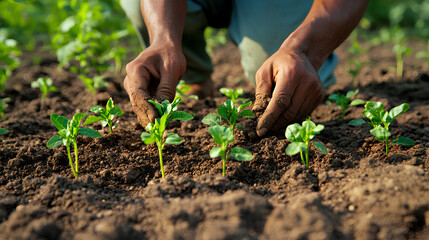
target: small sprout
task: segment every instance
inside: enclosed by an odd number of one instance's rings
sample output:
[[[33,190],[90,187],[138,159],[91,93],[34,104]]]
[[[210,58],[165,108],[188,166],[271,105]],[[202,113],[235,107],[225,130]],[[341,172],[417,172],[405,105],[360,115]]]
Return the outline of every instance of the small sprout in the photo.
[[[374,102],[370,101],[365,104],[365,109],[362,113],[362,115],[368,118],[371,122],[366,122],[362,119],[356,119],[349,122],[350,125],[355,126],[366,123],[374,128],[370,131],[372,135],[374,135],[378,141],[385,141],[386,150],[385,151],[388,155],[389,146],[392,144],[397,144],[409,147],[413,146],[415,144],[413,140],[402,136],[399,137],[390,143],[389,142],[389,137],[392,135],[389,129],[390,124],[392,123],[394,119],[409,109],[409,104],[405,103],[391,109],[389,112],[384,110],[383,103],[379,102]]]
[[[426,66],[429,67],[429,41],[428,39],[427,46],[427,50],[424,50],[420,51],[416,54],[416,58],[420,59],[424,59],[426,63]]]
[[[80,128],[81,120],[88,114],[80,113],[76,113],[70,121],[66,117],[59,115],[55,114],[51,114],[50,118],[52,122],[58,130],[58,135],[54,135],[47,143],[47,148],[53,148],[57,147],[61,145],[65,145],[67,149],[68,157],[71,168],[75,178],[78,178],[78,157],[77,138],[78,134],[94,138],[101,137],[101,134],[94,130],[89,128]],[[74,144],[73,145],[75,156],[75,161],[74,165],[71,157],[70,144]]]
[[[402,78],[403,76],[403,70],[404,60],[404,56],[409,55],[412,53],[412,48],[405,46],[403,42],[402,41],[394,45],[393,50],[393,51],[395,54],[397,63],[396,72],[397,77]]]
[[[226,160],[230,157],[234,158],[239,161],[250,161],[254,158],[250,151],[244,149],[240,147],[233,147],[227,155],[227,146],[234,141],[233,131],[229,128],[221,125],[216,125],[209,128],[209,132],[218,146],[214,147],[210,152],[210,157],[212,158],[221,157],[223,162],[222,175],[225,176],[226,168]]]
[[[0,135],[7,134],[9,131],[6,129],[0,128]]]
[[[328,99],[333,100],[336,105],[341,111],[341,122],[344,123],[344,116],[346,111],[350,106],[354,106],[363,104],[366,102],[365,101],[360,99],[356,99],[351,101],[352,96],[353,97],[357,94],[359,90],[358,89],[354,91],[349,91],[344,95],[339,93],[333,94],[330,95]],[[329,105],[332,102],[328,102]]]
[[[300,153],[300,156],[303,163],[308,169],[309,165],[309,142],[313,139],[315,135],[320,133],[324,128],[324,126],[320,124],[317,125],[308,118],[308,119],[303,122],[302,126],[297,123],[289,125],[286,130],[285,134],[287,139],[291,142],[285,150],[286,154],[291,156]],[[324,154],[328,153],[323,143],[317,142],[313,142],[314,147]],[[305,160],[304,158],[303,151],[305,154]]]
[[[348,69],[348,73],[352,75],[352,86],[357,87],[356,78],[364,63],[360,60],[362,54],[366,52],[369,49],[365,48],[361,48],[358,42],[355,40],[352,44],[347,50],[349,53],[353,54],[347,61]]]
[[[184,80],[180,80],[177,86],[176,87],[176,96],[178,96],[184,98],[184,97],[198,100],[198,96],[196,95],[190,95],[184,94],[187,92],[191,90],[191,86],[187,85]]]
[[[3,120],[3,121],[7,121],[6,120],[5,116],[4,111],[8,106],[7,102],[11,101],[9,100],[11,99],[7,97],[7,98],[0,99],[0,114]]]
[[[223,88],[221,90],[222,93],[231,98],[226,100],[224,104],[219,106],[218,112],[219,116],[214,113],[208,114],[202,121],[202,122],[211,126],[221,125],[221,118],[224,118],[228,123],[233,132],[235,128],[237,118],[242,117],[253,118],[255,116],[252,111],[248,109],[243,109],[249,106],[253,103],[250,101],[246,103],[246,99],[239,98],[237,97],[243,93],[243,89],[234,90]],[[235,103],[238,101],[243,102],[243,104],[241,104],[237,107]]]
[[[51,84],[53,83],[52,78],[38,78],[37,80],[31,83],[31,87],[34,88],[39,88],[42,94],[41,101],[41,106],[44,106],[45,99],[48,92],[56,92],[59,90]]]
[[[94,97],[96,94],[96,90],[103,87],[107,87],[108,85],[109,84],[105,81],[103,76],[98,76],[91,78],[87,77],[83,75],[79,75],[79,78],[82,80],[86,87],[87,91],[90,91]]]
[[[181,144],[182,140],[177,133],[168,133],[168,134],[165,140],[163,138],[167,125],[170,121],[174,120],[187,121],[193,119],[194,115],[187,113],[183,111],[177,111],[177,106],[183,99],[176,96],[171,104],[167,99],[160,103],[157,103],[151,100],[149,100],[157,109],[162,118],[155,118],[155,123],[149,123],[146,127],[147,132],[143,132],[141,135],[141,138],[145,145],[151,145],[154,141],[157,145],[159,153],[160,165],[161,172],[162,174],[162,178],[166,178],[165,177],[163,166],[162,154],[162,150],[165,144]]]
[[[87,118],[84,123],[84,125],[87,125],[92,124],[96,122],[101,121],[102,127],[109,126],[109,129],[110,133],[113,133],[113,129],[117,127],[118,122],[112,125],[112,121],[115,116],[119,117],[123,115],[123,111],[117,106],[114,105],[112,98],[110,98],[107,103],[106,106],[106,110],[102,107],[97,105],[90,108],[90,111],[95,113],[100,114],[100,116],[96,116],[92,115]]]

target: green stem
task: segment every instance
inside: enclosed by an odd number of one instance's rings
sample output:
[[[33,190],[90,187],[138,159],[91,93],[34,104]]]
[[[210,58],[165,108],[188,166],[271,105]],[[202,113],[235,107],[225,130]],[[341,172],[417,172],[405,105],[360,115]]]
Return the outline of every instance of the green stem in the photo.
[[[398,57],[397,64],[397,77],[398,77],[402,78],[403,74],[403,59],[402,57]]]
[[[309,142],[304,143],[306,144],[306,148],[305,153],[306,161],[305,165],[308,169],[309,165]]]
[[[157,143],[158,148],[159,152],[160,166],[162,177],[163,178],[165,178],[165,175],[163,167],[162,151],[162,145]]]
[[[74,152],[75,154],[75,170],[78,175],[79,170],[78,172],[78,155],[77,142],[75,138],[73,141]]]
[[[111,135],[113,132],[112,123],[110,122],[108,122],[110,133]]]
[[[222,176],[224,176],[225,178],[226,174],[226,159],[227,161],[226,156],[226,147],[227,146],[223,145],[221,151],[222,149],[222,162],[223,160],[222,167]]]
[[[4,113],[5,112],[1,112],[0,114],[4,122],[5,120],[6,122],[6,119]]]
[[[68,144],[65,146],[67,147],[67,151],[70,165],[73,173],[76,179],[77,177],[78,179],[78,175],[74,168],[73,163],[71,156],[70,145]]]
[[[386,151],[386,155],[388,154],[388,150],[389,146],[388,143],[388,139],[386,136],[385,139]]]
[[[300,155],[303,165],[306,165],[305,162],[302,150],[300,153]]]

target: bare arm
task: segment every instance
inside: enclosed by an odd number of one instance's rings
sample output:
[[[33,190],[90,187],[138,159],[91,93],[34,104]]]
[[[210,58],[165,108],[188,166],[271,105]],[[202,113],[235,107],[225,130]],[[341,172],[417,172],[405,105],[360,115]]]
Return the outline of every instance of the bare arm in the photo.
[[[137,115],[140,124],[144,127],[150,122],[153,122],[158,114],[156,110],[147,100],[154,98],[173,100],[175,93],[175,88],[178,81],[185,72],[186,65],[186,61],[182,51],[182,36],[186,11],[186,0],[176,0],[172,1],[168,0],[141,0],[141,10],[150,38],[150,46],[141,52],[138,57],[129,63],[126,68],[127,75],[124,81],[124,86],[129,96],[134,111]]]
[[[291,123],[301,120],[310,114],[320,103],[323,99],[323,92],[317,71],[332,51],[342,43],[356,26],[361,18],[368,4],[368,0],[357,1],[353,0],[316,0],[304,21],[284,42],[277,52],[272,55],[261,67],[256,74],[256,98],[254,110],[261,110],[266,103],[268,97],[272,98],[258,122],[257,129],[258,136],[262,136],[271,130],[277,130],[286,126]]]

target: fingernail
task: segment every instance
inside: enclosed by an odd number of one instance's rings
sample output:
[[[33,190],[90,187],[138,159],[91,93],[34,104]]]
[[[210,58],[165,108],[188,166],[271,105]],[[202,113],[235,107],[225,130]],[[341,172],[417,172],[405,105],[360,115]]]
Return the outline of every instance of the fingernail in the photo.
[[[262,137],[263,136],[267,133],[268,129],[267,131],[267,128],[260,128],[262,129],[258,129],[257,132],[258,136]]]

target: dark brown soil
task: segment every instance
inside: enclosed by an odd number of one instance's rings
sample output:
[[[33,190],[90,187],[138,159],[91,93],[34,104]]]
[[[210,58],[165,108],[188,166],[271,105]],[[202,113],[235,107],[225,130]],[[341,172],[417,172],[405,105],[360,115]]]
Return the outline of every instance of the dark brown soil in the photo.
[[[340,114],[335,106],[320,105],[311,116],[314,122],[325,125],[325,130],[315,138],[326,144],[329,154],[323,155],[311,148],[311,160],[309,170],[302,166],[298,155],[291,157],[284,153],[288,143],[284,136],[284,130],[261,139],[251,132],[238,132],[233,146],[241,146],[253,152],[254,160],[250,162],[238,162],[231,159],[227,164],[227,177],[221,177],[222,160],[210,158],[209,151],[215,145],[201,119],[216,109],[226,99],[219,93],[213,98],[198,100],[186,99],[179,108],[196,115],[190,122],[170,122],[169,131],[178,133],[184,141],[179,145],[167,145],[163,150],[166,179],[161,179],[157,149],[155,145],[145,146],[139,137],[143,129],[138,123],[122,84],[123,76],[111,73],[109,87],[100,91],[95,99],[86,90],[76,75],[65,70],[58,71],[55,57],[43,52],[27,53],[22,56],[22,64],[14,73],[1,97],[9,96],[12,100],[6,111],[7,122],[0,122],[0,127],[8,129],[9,133],[1,136],[0,159],[0,239],[429,239],[429,233],[429,97],[429,77],[426,65],[412,56],[405,59],[405,77],[397,80],[394,70],[395,60],[390,46],[379,46],[371,49],[363,58],[372,63],[365,66],[358,77],[360,91],[358,97],[365,100],[380,101],[390,108],[404,102],[410,103],[410,110],[399,117],[390,127],[394,136],[405,136],[415,140],[416,146],[409,148],[393,145],[388,156],[384,152],[384,145],[373,138],[367,126],[353,127],[340,123]],[[57,132],[49,118],[52,112],[71,118],[76,112],[87,112],[94,103],[104,105],[110,96],[125,113],[112,135],[98,124],[93,127],[105,136],[97,139],[78,137],[80,177],[75,180],[70,168],[65,147],[47,149],[46,142]],[[214,58],[216,87],[244,87],[247,97],[253,99],[254,88],[244,81],[238,52],[232,43],[217,50]],[[30,83],[41,76],[51,76],[60,91],[48,95],[45,109],[41,109],[38,90],[30,88]],[[342,62],[337,69],[337,84],[327,90],[327,94],[349,90],[351,78],[346,71],[344,63],[348,56],[345,44],[337,50]],[[346,121],[361,117],[362,107],[356,107],[346,111]],[[34,55],[43,56],[40,65],[32,65]],[[244,129],[255,129],[254,122],[245,122]],[[414,49],[426,47],[416,43]]]

